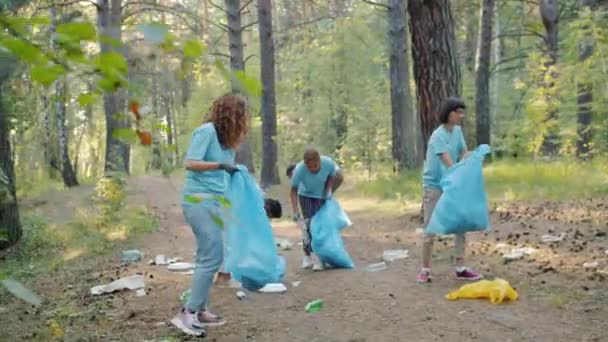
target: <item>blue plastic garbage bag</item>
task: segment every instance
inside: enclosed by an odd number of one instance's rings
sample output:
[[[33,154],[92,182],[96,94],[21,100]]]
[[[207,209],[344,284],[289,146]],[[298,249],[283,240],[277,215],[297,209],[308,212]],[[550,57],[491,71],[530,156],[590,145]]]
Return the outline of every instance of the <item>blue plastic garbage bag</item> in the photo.
[[[486,154],[490,153],[490,146],[484,144],[478,147],[466,158],[449,169],[440,183],[443,192],[435,207],[426,230],[427,233],[440,234],[452,234],[473,231],[486,230],[490,228],[489,212],[482,171],[483,161]]]
[[[260,188],[244,166],[239,165],[240,172],[236,172],[230,179],[230,186],[226,196],[231,205],[230,216],[226,221],[226,253],[224,263],[225,272],[230,272],[235,279],[240,282],[245,289],[255,292],[267,284],[280,282],[284,274],[286,266],[284,258],[278,254],[278,250],[269,220],[265,212],[263,194]]]
[[[328,200],[314,216],[311,221],[312,248],[314,253],[324,262],[338,268],[353,268],[354,265],[345,247],[340,233],[342,229],[351,225],[351,221],[346,214],[337,201],[332,198]]]

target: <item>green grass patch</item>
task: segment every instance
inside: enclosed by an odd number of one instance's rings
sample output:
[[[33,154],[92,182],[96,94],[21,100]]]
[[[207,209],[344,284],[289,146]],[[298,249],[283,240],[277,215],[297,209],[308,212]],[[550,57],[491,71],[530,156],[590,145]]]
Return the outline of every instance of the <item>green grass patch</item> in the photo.
[[[484,175],[486,187],[491,201],[540,200],[566,200],[604,196],[608,194],[608,159],[598,159],[591,162],[584,163],[573,160],[545,161],[517,160],[502,160],[493,162],[484,166]],[[381,175],[371,181],[357,180],[357,190],[363,194],[382,198],[412,200],[419,201],[421,190],[421,170],[412,170],[398,176],[388,175]]]

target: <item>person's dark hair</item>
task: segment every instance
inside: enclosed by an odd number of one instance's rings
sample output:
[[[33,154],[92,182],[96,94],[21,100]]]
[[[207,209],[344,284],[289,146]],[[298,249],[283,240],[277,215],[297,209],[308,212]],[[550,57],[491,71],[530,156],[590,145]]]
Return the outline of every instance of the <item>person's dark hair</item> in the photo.
[[[451,97],[444,100],[440,108],[439,115],[440,122],[443,124],[447,123],[451,112],[460,109],[466,109],[466,105],[465,105],[464,101],[459,98]]]
[[[236,148],[241,140],[241,136],[248,133],[248,114],[247,103],[244,97],[236,94],[227,94],[214,100],[205,120],[207,122],[213,123],[217,133],[219,142],[223,146],[230,148]]]
[[[286,176],[289,178],[291,178],[295,169],[296,165],[297,164],[292,164],[288,166],[286,170]]]
[[[267,216],[271,219],[276,218],[281,218],[282,216],[282,207],[279,201],[272,199],[265,199],[264,201],[264,205]]]

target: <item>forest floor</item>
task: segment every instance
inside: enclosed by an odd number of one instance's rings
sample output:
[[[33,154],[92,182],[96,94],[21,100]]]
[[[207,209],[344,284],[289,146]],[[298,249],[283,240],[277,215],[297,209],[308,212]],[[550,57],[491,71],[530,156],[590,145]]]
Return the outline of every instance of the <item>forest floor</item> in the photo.
[[[343,232],[346,246],[356,265],[356,270],[303,271],[299,268],[302,254],[299,246],[281,252],[287,259],[288,268],[284,281],[289,290],[283,294],[250,294],[248,299],[241,301],[235,295],[236,289],[214,288],[212,295],[212,310],[228,318],[228,325],[209,330],[209,341],[475,341],[608,341],[608,236],[608,199],[590,199],[570,202],[499,204],[493,209],[493,228],[487,233],[470,234],[468,254],[470,265],[490,277],[500,277],[509,281],[521,295],[517,302],[494,305],[485,300],[446,301],[445,294],[463,284],[452,277],[450,259],[452,242],[448,240],[436,243],[433,283],[419,284],[414,282],[419,266],[420,217],[416,206],[407,209],[395,201],[381,201],[358,196],[353,186],[346,185],[338,196],[354,225]],[[183,220],[178,202],[178,181],[158,176],[145,176],[130,180],[134,199],[150,207],[159,216],[159,230],[128,241],[128,246],[118,245],[111,255],[76,259],[54,271],[35,278],[28,285],[46,299],[42,307],[33,309],[16,300],[0,303],[0,341],[50,340],[54,332],[58,341],[165,341],[198,340],[183,336],[166,322],[180,308],[179,295],[190,286],[190,276],[169,272],[165,266],[148,265],[147,260],[158,254],[190,260],[194,250],[193,235]],[[145,275],[147,295],[139,298],[131,291],[95,297],[88,295],[90,287],[137,273]],[[505,264],[496,245],[500,243],[537,248],[536,254]],[[391,262],[386,270],[366,273],[365,266],[380,261],[382,252],[390,249],[409,249],[409,258]],[[275,236],[298,242],[300,231],[287,220],[274,222]],[[143,261],[124,267],[117,262],[123,247],[138,249],[147,254]],[[304,306],[315,298],[325,301],[324,310],[313,314],[305,313]],[[549,245],[540,241],[542,234],[567,234],[563,241]],[[55,208],[69,202],[54,194],[53,201],[39,205]],[[599,269],[585,269],[582,264],[591,261],[598,261]],[[50,215],[69,215],[65,210],[49,209]],[[285,212],[289,212],[285,196],[281,198]],[[295,288],[292,282],[302,282]]]

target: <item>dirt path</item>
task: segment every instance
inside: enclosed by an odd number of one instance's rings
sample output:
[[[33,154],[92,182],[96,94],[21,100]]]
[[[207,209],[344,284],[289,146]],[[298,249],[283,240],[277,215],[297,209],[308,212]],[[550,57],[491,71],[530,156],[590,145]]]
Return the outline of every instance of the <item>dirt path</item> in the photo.
[[[238,301],[232,289],[215,289],[212,295],[212,308],[226,316],[230,323],[224,327],[210,330],[209,340],[225,341],[439,341],[608,341],[606,301],[600,305],[592,297],[606,288],[606,283],[594,282],[590,294],[566,308],[559,308],[559,303],[552,303],[523,271],[523,267],[504,267],[494,258],[473,258],[473,265],[508,279],[520,290],[521,298],[517,303],[495,306],[483,300],[448,302],[443,298],[446,293],[461,284],[449,276],[449,248],[440,248],[435,266],[436,276],[432,284],[425,286],[413,282],[418,266],[416,224],[414,219],[377,212],[378,204],[371,201],[344,200],[344,205],[355,225],[345,233],[347,247],[357,266],[357,271],[335,270],[316,273],[299,270],[301,254],[299,249],[283,252],[288,262],[288,270],[285,281],[289,289],[284,295],[253,294],[248,301]],[[140,265],[128,272],[141,271],[154,278],[147,280],[148,297],[123,299],[121,310],[127,310],[129,319],[119,322],[112,330],[120,340],[134,341],[172,336],[182,338],[172,328],[155,324],[168,319],[179,308],[178,295],[189,286],[189,277],[171,273],[160,267]],[[136,185],[162,220],[160,231],[146,237],[138,247],[149,255],[162,254],[190,258],[194,249],[192,235],[181,216],[175,185],[163,178],[150,176],[139,179]],[[376,261],[384,249],[405,248],[411,251],[410,259],[393,262],[386,271],[371,273],[361,270],[366,265]],[[275,235],[296,241],[300,233],[292,224],[276,224]],[[566,297],[569,289],[557,286],[569,276],[560,274],[538,279],[539,286],[556,286]],[[313,299],[324,299],[325,310],[315,314],[306,314],[302,308]],[[291,287],[292,281],[302,281],[298,288]]]
[[[447,302],[443,295],[462,284],[452,278],[450,262],[451,241],[438,242],[434,262],[434,282],[425,286],[414,282],[419,263],[418,252],[420,238],[416,230],[420,226],[414,212],[404,215],[394,203],[362,199],[344,188],[341,201],[355,225],[344,232],[346,246],[358,267],[354,270],[333,270],[315,273],[299,269],[302,254],[299,247],[283,252],[289,266],[284,282],[288,288],[287,293],[279,295],[252,294],[248,300],[238,301],[234,289],[216,288],[212,294],[212,309],[229,319],[227,326],[209,330],[209,341],[369,341],[608,341],[608,284],[601,273],[581,270],[582,261],[597,260],[604,271],[608,265],[607,214],[603,210],[606,200],[580,203],[581,211],[570,205],[558,206],[542,205],[543,210],[531,210],[529,206],[496,208],[493,230],[486,234],[473,234],[468,252],[472,266],[491,276],[499,276],[510,281],[519,291],[520,299],[514,303],[495,306],[484,300]],[[190,276],[169,272],[165,267],[151,266],[144,262],[125,267],[117,266],[115,257],[102,257],[53,273],[49,279],[41,279],[34,287],[52,301],[67,301],[74,311],[66,312],[59,303],[52,312],[43,312],[40,323],[48,325],[51,317],[63,314],[70,322],[63,341],[172,341],[191,340],[164,323],[180,308],[179,295],[190,286]],[[160,230],[134,241],[131,247],[143,250],[147,258],[159,254],[191,260],[195,244],[191,231],[184,223],[178,203],[178,184],[164,177],[147,176],[130,181],[136,197],[155,211],[160,219]],[[86,294],[91,286],[136,273],[145,274],[147,297],[136,297],[132,291],[92,298]],[[535,247],[539,251],[533,256],[505,265],[495,248],[496,243]],[[393,262],[387,270],[371,273],[362,269],[369,264],[380,261],[381,251],[398,248],[410,249],[410,258]],[[297,242],[300,230],[286,220],[274,223],[275,235]],[[550,245],[539,244],[540,234],[561,232],[569,236],[563,242]],[[16,333],[20,325],[15,319],[31,323],[31,313],[23,310],[11,317],[11,331]],[[306,303],[316,299],[324,299],[325,307],[320,313],[308,314],[303,310]],[[20,330],[21,340],[49,340]],[[301,285],[293,287],[293,281],[300,281]]]

